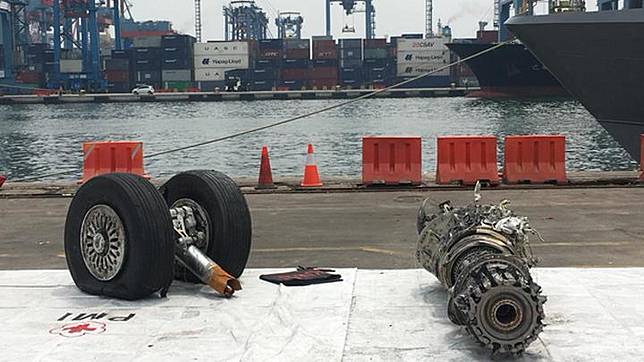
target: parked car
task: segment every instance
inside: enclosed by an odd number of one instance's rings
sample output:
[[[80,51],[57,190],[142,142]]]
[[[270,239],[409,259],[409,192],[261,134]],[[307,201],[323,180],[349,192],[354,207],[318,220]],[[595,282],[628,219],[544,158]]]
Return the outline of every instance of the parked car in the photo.
[[[154,86],[146,85],[140,84],[142,85],[138,85],[132,90],[132,94],[137,95],[153,95],[155,92]]]

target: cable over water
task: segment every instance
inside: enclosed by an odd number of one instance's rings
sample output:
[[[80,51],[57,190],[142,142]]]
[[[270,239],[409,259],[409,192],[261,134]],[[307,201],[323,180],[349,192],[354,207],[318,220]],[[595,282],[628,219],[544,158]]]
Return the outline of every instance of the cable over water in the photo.
[[[329,111],[347,106],[410,83],[452,67],[495,50],[513,41],[509,40],[501,43],[477,53],[429,72],[423,74],[398,83],[391,86],[373,91],[351,99],[283,120],[220,137],[163,151],[150,154],[145,156],[146,160],[157,158],[164,155],[170,154],[221,142],[257,132],[294,122],[303,119]],[[14,182],[20,182],[35,181],[51,177],[69,175],[75,173],[76,171],[67,170],[65,171],[24,178],[17,180],[11,180]]]

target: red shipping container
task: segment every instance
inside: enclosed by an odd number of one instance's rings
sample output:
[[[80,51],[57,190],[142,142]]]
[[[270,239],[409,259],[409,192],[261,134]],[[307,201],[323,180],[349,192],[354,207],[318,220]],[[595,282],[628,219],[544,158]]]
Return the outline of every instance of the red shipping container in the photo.
[[[418,185],[422,183],[422,141],[420,137],[384,137],[363,137],[363,184],[369,185],[374,184],[388,184],[392,185],[405,184],[409,184]]]
[[[259,59],[266,60],[273,60],[282,59],[283,57],[283,51],[280,49],[261,49],[258,54]]]
[[[116,70],[106,70],[104,73],[105,77],[109,82],[124,83],[129,81],[129,73],[128,71]]]
[[[299,69],[295,68],[293,69],[282,69],[281,72],[281,79],[286,80],[308,80],[310,77],[310,71],[307,67],[307,69]]]
[[[551,136],[545,135],[535,135],[533,136],[507,136],[505,142],[504,173],[504,180],[509,184],[526,182],[535,183],[567,183],[565,159],[565,137],[558,135]]]
[[[119,172],[124,173],[129,173],[144,176],[143,151],[143,143],[123,141],[111,142],[88,142],[83,144],[83,149],[84,159],[83,166],[83,178],[82,182],[86,182],[93,177],[104,174]]]
[[[313,59],[320,60],[334,60],[338,58],[337,48],[334,40],[321,40],[313,42]]]
[[[377,39],[364,39],[364,48],[374,48],[378,49],[381,48],[385,48],[387,45],[387,40],[384,38],[381,38]]]
[[[285,59],[310,59],[310,49],[299,49],[295,48],[293,49],[286,49],[284,55]]]
[[[446,137],[438,137],[437,142],[437,163],[436,180],[438,184],[447,184],[458,182],[464,185],[473,185],[480,181],[488,182],[491,184],[498,184],[500,180],[497,167],[497,141],[495,136],[448,136]]]
[[[41,72],[37,71],[22,71],[17,74],[16,79],[17,80],[24,83],[39,83],[42,79],[43,75]]]
[[[316,67],[311,69],[310,74],[310,78],[313,79],[327,79],[331,78],[335,79],[338,78],[338,69],[335,67]]]

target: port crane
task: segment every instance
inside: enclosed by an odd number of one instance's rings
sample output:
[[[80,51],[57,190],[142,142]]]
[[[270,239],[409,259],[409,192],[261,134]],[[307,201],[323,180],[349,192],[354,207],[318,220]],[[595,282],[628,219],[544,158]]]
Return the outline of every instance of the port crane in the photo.
[[[283,39],[301,39],[302,27],[304,19],[299,12],[280,12],[277,19],[275,21],[278,31],[278,38]]]
[[[347,15],[351,15],[355,13],[357,9],[356,8],[358,3],[364,3],[365,8],[366,22],[365,26],[366,32],[366,38],[369,39],[375,38],[375,9],[373,5],[373,0],[326,0],[325,6],[326,5],[325,11],[326,15],[326,35],[331,37],[331,5],[334,3],[340,3]]]

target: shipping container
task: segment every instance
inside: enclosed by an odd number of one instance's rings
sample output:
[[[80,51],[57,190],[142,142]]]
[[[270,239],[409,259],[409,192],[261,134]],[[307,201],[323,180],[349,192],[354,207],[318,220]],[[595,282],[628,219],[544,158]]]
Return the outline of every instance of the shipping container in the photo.
[[[283,90],[281,89],[292,90],[301,90],[305,88],[306,84],[304,81],[298,80],[281,80],[278,84],[278,89]]]
[[[188,81],[162,81],[161,85],[163,89],[172,90],[180,92],[184,92],[190,88],[194,87],[193,86],[192,82]]]
[[[338,44],[338,45],[340,49],[353,48],[357,48],[361,49],[363,43],[362,39],[339,39]]]
[[[161,47],[187,48],[192,49],[193,45],[196,41],[194,37],[187,35],[174,34],[172,35],[166,35],[162,36]]]
[[[255,91],[271,91],[276,88],[276,81],[274,80],[253,80],[250,86],[250,90]]]
[[[338,55],[340,60],[362,60],[363,58],[362,53],[362,49],[360,48],[341,48]]]
[[[380,68],[390,66],[394,63],[393,59],[388,58],[386,59],[365,59],[363,63],[365,67]]]
[[[292,48],[294,49],[285,49],[284,54],[284,58],[289,59],[310,59],[310,49],[306,48],[308,49]]]
[[[249,48],[249,42],[245,41],[216,41],[218,42],[198,43],[194,43],[194,56],[206,56],[229,55],[250,55]]]
[[[129,83],[130,79],[130,74],[128,70],[105,70],[104,72],[104,76],[107,81],[111,83]]]
[[[138,48],[160,48],[162,43],[162,36],[143,36],[139,37],[134,37],[132,40],[133,47]]]
[[[395,73],[392,67],[378,67],[374,68],[364,68],[364,79],[367,81],[379,81],[390,80],[395,77]]]
[[[266,80],[274,80],[272,81],[279,79],[280,75],[280,70],[278,69],[272,68],[268,68],[264,69],[254,69],[251,71],[252,77],[252,79],[265,81]]]
[[[223,81],[225,80],[225,72],[234,69],[232,68],[203,68],[199,69],[194,69],[194,80],[202,82]]]
[[[112,50],[111,53],[111,58],[114,59],[130,59],[130,54],[125,50]]]
[[[109,70],[128,71],[130,63],[128,59],[106,59],[104,63],[104,68],[105,70]]]
[[[381,48],[365,48],[364,51],[364,59],[385,59],[389,58],[389,53],[388,48],[385,47]]]
[[[258,54],[258,59],[263,60],[278,60],[283,58],[284,54],[283,49],[279,48],[278,49],[270,48],[260,48]]]
[[[379,38],[377,39],[364,39],[363,42],[363,46],[365,50],[368,49],[379,49],[386,48],[387,46],[387,39],[383,38]]]
[[[181,82],[192,81],[192,69],[179,69],[177,70],[163,70],[161,80],[164,82]]]
[[[131,70],[136,71],[159,71],[161,68],[161,62],[159,58],[155,58],[157,59],[143,60],[136,60],[132,65]]]
[[[353,89],[357,89],[362,87],[364,82],[360,79],[343,79],[341,80],[340,81],[340,85],[345,88]]]
[[[267,69],[280,68],[281,66],[282,60],[280,59],[260,59],[255,62],[255,69]]]
[[[219,90],[221,91],[225,89],[225,81],[221,80],[223,81],[201,81],[195,82],[195,86],[199,89],[204,92],[210,92],[214,91]]]
[[[83,60],[69,59],[61,59],[60,62],[60,72],[63,73],[82,73],[83,71]]]
[[[363,63],[364,62],[360,59],[340,59],[339,62],[339,67],[342,68],[352,68],[361,67]]]
[[[313,59],[330,60],[337,59],[338,55],[337,48],[334,40],[313,40]]]
[[[132,49],[134,60],[149,60],[147,61],[160,60],[161,54],[161,48],[148,47],[144,48],[134,48]]]
[[[288,50],[291,49],[310,49],[310,40],[308,39],[286,39],[283,41],[284,47],[284,49]]]
[[[304,81],[309,79],[311,73],[309,68],[295,68],[289,69],[285,68],[281,70],[280,74],[282,80],[293,80]]]
[[[313,67],[337,67],[338,63],[337,59],[314,59],[311,63]]]
[[[283,49],[284,45],[283,39],[263,39],[258,41],[258,46],[260,50],[265,49]]]
[[[282,63],[282,68],[287,69],[291,69],[295,68],[299,69],[304,68],[308,68],[310,65],[310,60],[306,59],[284,59]]]
[[[341,80],[362,80],[363,76],[363,72],[362,68],[341,68],[339,74]]]
[[[243,69],[248,69],[250,64],[250,60],[248,55],[240,54],[238,55],[230,54],[228,55],[210,55],[212,56],[195,55],[194,60],[194,65],[195,69],[212,68]]]
[[[191,58],[190,58],[180,57],[182,58],[168,59],[164,59],[161,65],[162,69],[172,70],[183,69],[188,69],[193,67],[193,62]]]
[[[405,51],[413,51],[436,50],[444,50],[448,48],[444,45],[450,40],[447,38],[431,38],[427,39],[397,39],[397,48],[398,52]]]
[[[397,77],[413,77],[423,75],[431,72],[433,76],[448,76],[449,78],[450,72],[449,66],[445,69],[440,69],[445,67],[444,65],[410,64],[397,64]]]
[[[334,67],[315,67],[310,70],[309,75],[310,73],[310,79],[337,79],[338,77],[338,68]]]
[[[449,64],[451,55],[448,50],[427,50],[423,51],[398,51],[397,62],[399,64],[410,63],[433,64]]]
[[[131,91],[132,87],[130,87],[130,83],[128,82],[108,82],[108,92],[111,93],[128,93]]]
[[[136,71],[135,74],[134,81],[138,84],[143,84],[150,85],[156,88],[160,88],[161,78],[161,71]]]

